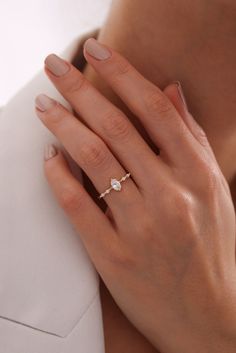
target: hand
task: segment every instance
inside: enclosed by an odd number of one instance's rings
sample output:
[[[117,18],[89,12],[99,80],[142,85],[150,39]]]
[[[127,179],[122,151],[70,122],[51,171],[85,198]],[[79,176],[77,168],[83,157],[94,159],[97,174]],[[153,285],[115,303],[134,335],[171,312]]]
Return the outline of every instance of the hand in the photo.
[[[123,182],[121,192],[112,190],[104,199],[109,207],[108,215],[104,214],[72,174],[61,152],[44,162],[46,176],[58,200],[78,231],[95,266],[118,305],[128,318],[162,353],[225,352],[235,351],[236,297],[235,270],[235,214],[229,189],[203,131],[187,111],[172,103],[161,90],[143,77],[118,53],[106,47],[99,47],[94,39],[89,39],[85,44],[85,56],[87,60],[140,120],[152,140],[161,151],[158,155],[152,150],[122,112],[97,91],[71,64],[51,54],[46,60],[46,73],[56,87],[71,104],[80,117],[81,122],[61,105],[45,96],[38,97],[36,101],[36,111],[41,120],[58,138],[72,157],[86,173],[100,193],[107,189],[110,177],[120,178],[129,171],[132,177]],[[173,96],[173,85],[168,88],[169,96]],[[97,60],[91,54],[99,56]]]

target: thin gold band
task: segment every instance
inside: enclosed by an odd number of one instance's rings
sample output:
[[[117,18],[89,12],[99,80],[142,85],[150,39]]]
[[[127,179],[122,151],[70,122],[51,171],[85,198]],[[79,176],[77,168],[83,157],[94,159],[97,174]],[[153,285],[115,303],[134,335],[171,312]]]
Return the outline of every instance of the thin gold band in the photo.
[[[111,178],[110,185],[111,183],[111,187],[110,187],[104,191],[104,192],[100,194],[98,198],[100,199],[104,197],[112,191],[110,190],[121,191],[122,186],[121,183],[125,181],[125,180],[131,176],[131,175],[132,174],[128,173],[119,180],[115,179],[116,178]]]

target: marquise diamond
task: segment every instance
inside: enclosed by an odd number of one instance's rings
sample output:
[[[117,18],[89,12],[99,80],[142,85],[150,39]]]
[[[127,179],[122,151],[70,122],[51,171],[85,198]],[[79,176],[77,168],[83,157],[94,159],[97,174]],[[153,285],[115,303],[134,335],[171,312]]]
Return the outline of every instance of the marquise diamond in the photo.
[[[112,188],[116,191],[120,191],[121,189],[121,183],[116,179],[111,179],[111,184]]]

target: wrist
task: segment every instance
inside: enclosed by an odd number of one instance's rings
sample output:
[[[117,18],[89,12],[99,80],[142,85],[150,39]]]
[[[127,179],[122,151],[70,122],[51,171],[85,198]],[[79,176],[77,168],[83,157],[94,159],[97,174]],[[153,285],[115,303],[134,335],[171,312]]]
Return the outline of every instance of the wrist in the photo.
[[[236,353],[236,298],[233,291],[227,291],[227,298],[223,295],[221,298],[221,303],[216,303],[211,305],[205,308],[205,315],[196,323],[183,323],[181,326],[180,317],[167,328],[167,326],[163,324],[163,331],[159,330],[159,335],[154,335],[153,332],[146,332],[146,336],[154,346],[162,352],[167,353],[207,353],[211,352],[218,353]]]
[[[193,353],[197,352],[206,353],[210,352],[219,353],[236,353],[236,298],[233,291],[227,290],[228,297],[222,296],[221,299],[221,303],[217,305],[213,306],[206,311],[206,318],[205,322],[199,323],[199,330],[192,330],[192,332],[197,331],[200,333],[192,340],[186,353],[190,351]],[[211,320],[209,321],[207,320],[211,315]],[[212,313],[210,316],[210,310]],[[190,347],[196,347],[194,349]]]
[[[212,315],[213,319],[209,322],[202,323],[201,327],[199,329],[199,335],[192,340],[190,344],[186,353],[190,351],[193,353],[197,352],[206,353],[210,352],[219,353],[235,353],[236,351],[236,307],[235,309],[236,299],[234,305],[231,300],[227,301],[222,299],[223,303],[215,308],[215,312],[216,316]],[[190,347],[196,347],[194,349]]]

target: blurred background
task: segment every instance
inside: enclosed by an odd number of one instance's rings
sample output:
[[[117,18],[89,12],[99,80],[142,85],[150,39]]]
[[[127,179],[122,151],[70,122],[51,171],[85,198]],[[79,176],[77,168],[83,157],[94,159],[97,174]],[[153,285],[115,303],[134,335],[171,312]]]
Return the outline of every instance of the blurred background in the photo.
[[[60,54],[71,41],[82,33],[90,30],[102,24],[110,7],[111,0],[8,0],[0,2],[0,42],[1,46],[0,57],[0,107],[6,104],[11,97],[18,90],[40,70],[43,66],[43,62],[46,55],[52,52]]]

